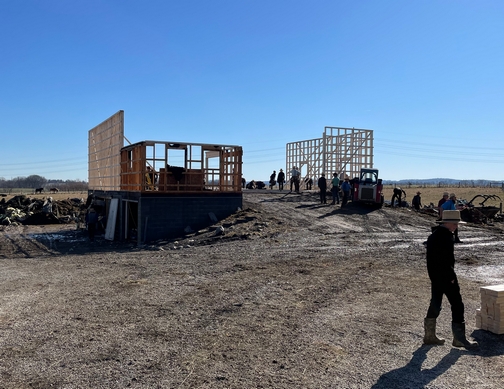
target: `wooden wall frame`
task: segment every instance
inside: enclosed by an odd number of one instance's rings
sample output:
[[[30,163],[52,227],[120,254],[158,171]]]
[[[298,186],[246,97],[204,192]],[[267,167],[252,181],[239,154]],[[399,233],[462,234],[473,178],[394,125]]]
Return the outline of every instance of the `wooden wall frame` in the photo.
[[[121,190],[130,191],[165,193],[175,192],[200,193],[204,191],[241,192],[242,161],[243,151],[240,146],[219,145],[153,141],[149,140],[126,146],[121,149]]]
[[[286,172],[287,180],[289,180],[291,175],[291,170],[295,165],[302,172],[302,176],[306,178],[311,178],[316,182],[323,172],[329,180],[334,172],[338,173],[341,179],[347,176],[351,178],[359,176],[361,168],[373,168],[373,130],[337,127],[325,127],[322,138],[287,143],[286,148]]]

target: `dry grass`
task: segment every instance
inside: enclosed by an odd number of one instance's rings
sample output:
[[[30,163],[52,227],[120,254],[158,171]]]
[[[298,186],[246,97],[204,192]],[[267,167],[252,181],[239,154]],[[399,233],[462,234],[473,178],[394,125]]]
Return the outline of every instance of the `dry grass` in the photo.
[[[63,200],[70,198],[82,198],[86,200],[88,196],[87,191],[79,191],[61,192],[55,193],[45,192],[41,194],[34,194],[33,191],[29,192],[20,192],[9,194],[5,197],[5,201],[7,201],[18,195],[24,195],[30,198],[39,199],[44,199],[48,197],[52,197],[53,199],[58,201]]]
[[[445,187],[429,186],[411,185],[410,187],[404,186],[400,187],[408,194],[406,200],[411,203],[413,197],[417,191],[421,192],[422,205],[428,205],[432,203],[437,206],[438,201],[442,198],[443,192],[455,193],[458,199],[463,199],[469,201],[473,199],[475,195],[496,195],[504,200],[504,192],[501,188],[477,187]],[[385,200],[391,200],[393,193],[393,185],[385,185],[383,193],[384,191]],[[485,206],[500,206],[501,201],[488,200],[485,204]],[[483,199],[480,198],[473,201],[477,207]]]
[[[432,203],[436,205],[441,198],[443,192],[455,193],[459,199],[463,199],[470,201],[475,195],[496,195],[504,200],[504,192],[501,188],[491,187],[442,187],[432,186],[413,185],[409,186],[400,186],[406,192],[407,196],[406,200],[411,203],[413,197],[417,191],[421,192],[422,205],[428,205]],[[47,192],[42,194],[26,193],[13,193],[4,198],[7,201],[16,195],[23,194],[31,198],[38,198],[42,199],[50,196],[55,200],[62,200],[75,197],[87,199],[87,192],[83,191],[76,191],[74,192],[60,192],[55,194]],[[384,185],[384,192],[385,200],[391,200],[393,193],[394,185]],[[501,202],[490,200],[485,203],[486,206],[499,206]],[[474,204],[478,206],[483,199],[476,199]]]

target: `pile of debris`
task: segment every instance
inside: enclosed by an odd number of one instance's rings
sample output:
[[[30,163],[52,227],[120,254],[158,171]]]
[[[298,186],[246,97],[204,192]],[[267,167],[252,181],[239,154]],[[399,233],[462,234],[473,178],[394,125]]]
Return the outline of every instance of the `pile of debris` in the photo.
[[[504,215],[502,212],[502,200],[499,196],[491,194],[481,194],[475,196],[469,201],[462,199],[457,199],[457,209],[459,209],[461,213],[461,218],[463,221],[478,224],[485,224],[490,225],[496,222],[504,222]],[[438,208],[435,204],[431,203],[427,207],[427,205],[420,209],[421,213],[429,214],[439,218],[439,212]],[[498,205],[488,205],[486,201],[490,201]],[[481,202],[476,204],[476,200]]]
[[[487,224],[493,221],[502,221],[502,201],[500,197],[496,195],[488,195],[484,194],[475,196],[471,201],[457,204],[461,205],[465,208],[461,212],[461,216],[464,221],[468,222],[479,223],[477,224],[483,223]],[[500,202],[500,206],[498,207],[484,204],[489,200],[492,200]],[[481,201],[477,207],[475,204],[475,200]]]
[[[76,198],[61,200],[53,200],[52,196],[44,199],[35,199],[29,198],[24,195],[18,195],[7,201],[3,198],[0,201],[0,225],[20,225],[18,224],[31,225],[58,224],[63,223],[84,223],[86,208],[86,203],[84,199]]]

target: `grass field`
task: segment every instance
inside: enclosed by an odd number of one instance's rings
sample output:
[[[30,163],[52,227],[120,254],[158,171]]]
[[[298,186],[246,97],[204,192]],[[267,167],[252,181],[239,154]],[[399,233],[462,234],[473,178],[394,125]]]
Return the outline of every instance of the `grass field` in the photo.
[[[401,187],[407,194],[406,200],[411,203],[413,197],[417,191],[421,191],[422,206],[432,203],[437,206],[439,200],[441,199],[444,192],[454,193],[459,200],[463,199],[470,202],[476,195],[495,195],[504,200],[504,192],[501,188],[489,187],[439,187],[425,186],[427,187],[411,185],[410,187],[404,186]],[[386,185],[383,192],[386,200],[391,200],[393,193],[393,185]],[[496,200],[489,200],[483,205],[488,206],[499,206],[502,201]],[[474,200],[474,205],[479,206],[483,198],[478,198]]]
[[[41,194],[34,194],[34,191],[31,189],[14,189],[9,191],[1,190],[0,189],[0,193],[7,194],[7,196],[0,198],[5,198],[6,201],[10,200],[13,196],[24,195],[30,198],[41,199],[51,197],[55,200],[62,200],[70,198],[82,198],[86,200],[88,195],[86,191],[62,191],[55,193],[45,192]]]
[[[417,191],[421,192],[422,205],[428,205],[432,202],[436,207],[438,202],[441,198],[444,191],[451,193],[455,193],[459,199],[463,199],[468,201],[472,200],[475,195],[495,195],[504,200],[504,191],[499,187],[448,187],[426,186],[411,185],[401,187],[406,193],[406,201],[411,202],[413,197]],[[29,189],[19,189],[13,191],[5,197],[6,201],[16,195],[23,194],[32,198],[44,198],[50,196],[55,200],[59,200],[76,197],[87,199],[87,191],[61,192],[54,194],[46,192],[42,194],[34,194],[33,190]],[[383,192],[386,200],[391,200],[394,186],[390,185],[386,185]],[[500,206],[501,201],[497,200],[489,200],[485,202],[485,206]],[[482,198],[475,199],[474,205],[479,206]],[[0,190],[0,193],[8,193],[6,192]]]

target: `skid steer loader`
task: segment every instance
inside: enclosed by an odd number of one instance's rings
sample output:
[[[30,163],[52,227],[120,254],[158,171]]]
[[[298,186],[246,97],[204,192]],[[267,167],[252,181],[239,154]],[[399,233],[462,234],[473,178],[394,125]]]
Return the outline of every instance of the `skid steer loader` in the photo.
[[[362,168],[360,172],[359,178],[354,181],[354,188],[353,201],[373,205],[379,208],[383,207],[384,201],[382,179],[378,178],[378,169],[366,168]]]

